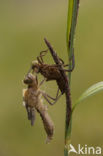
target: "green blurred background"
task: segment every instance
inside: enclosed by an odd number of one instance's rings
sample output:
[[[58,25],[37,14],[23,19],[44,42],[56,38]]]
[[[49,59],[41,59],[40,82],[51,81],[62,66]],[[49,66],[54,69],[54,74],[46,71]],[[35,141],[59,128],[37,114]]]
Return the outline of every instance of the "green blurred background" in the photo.
[[[1,89],[0,106],[0,156],[23,156],[34,155],[50,156],[54,155],[63,156],[64,140],[65,112],[65,95],[53,106],[48,105],[50,114],[55,124],[55,133],[53,141],[46,146],[45,141],[46,135],[39,115],[37,113],[35,126],[31,127],[29,122],[27,119],[27,115],[25,109],[22,105],[22,89],[25,88],[22,81],[29,68],[31,61],[36,59],[40,51],[46,49],[43,39],[45,36],[50,41],[60,57],[67,63],[67,56],[65,39],[66,31],[67,5],[67,0],[63,1],[64,0],[33,0],[24,0],[4,1],[0,0],[0,5],[0,91]],[[95,83],[103,80],[103,6],[103,0],[81,0],[75,39],[75,51],[76,67],[72,74],[71,92],[73,101],[86,89],[91,85]],[[81,103],[74,112],[73,119],[72,143],[76,148],[78,143],[82,145],[86,144],[89,146],[103,146],[103,92],[94,96]],[[49,82],[41,87],[46,91],[54,97],[57,88],[55,82]],[[53,62],[49,54],[44,61],[51,63]]]

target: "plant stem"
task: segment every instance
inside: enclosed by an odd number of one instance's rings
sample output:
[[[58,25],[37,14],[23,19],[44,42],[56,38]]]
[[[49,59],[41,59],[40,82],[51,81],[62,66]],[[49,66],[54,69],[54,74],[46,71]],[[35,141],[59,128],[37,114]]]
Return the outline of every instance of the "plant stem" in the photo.
[[[67,49],[69,61],[70,66],[69,66],[71,70],[72,66],[72,61],[71,61],[74,54],[74,39],[75,31],[77,20],[78,11],[79,5],[79,0],[68,0],[68,8],[67,23],[67,28],[66,37]],[[72,124],[72,111],[71,114],[69,114],[70,118],[70,121],[68,125],[67,126],[67,121],[66,123],[65,128],[65,143],[64,156],[68,156],[68,146],[71,142],[71,138]],[[71,77],[71,73],[70,71],[68,75],[69,82],[69,86],[70,88]],[[67,112],[69,110],[66,110],[67,113],[66,114],[66,122],[67,120],[67,117],[68,119],[67,115],[69,112]]]
[[[68,56],[70,64],[70,68],[72,67],[72,63],[71,59],[73,55],[74,51],[74,39],[75,31],[77,20],[78,11],[79,5],[79,0],[67,0],[69,1],[68,6],[69,4],[68,9],[67,24],[67,31],[66,36],[67,48]],[[70,84],[71,77],[71,73],[70,71],[68,75],[69,77],[69,82]]]

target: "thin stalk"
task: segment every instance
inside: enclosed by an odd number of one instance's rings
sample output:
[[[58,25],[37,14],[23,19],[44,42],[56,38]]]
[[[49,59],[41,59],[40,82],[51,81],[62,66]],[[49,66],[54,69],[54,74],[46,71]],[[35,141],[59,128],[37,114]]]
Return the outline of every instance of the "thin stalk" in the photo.
[[[77,20],[78,11],[79,5],[79,0],[67,0],[69,1],[68,4],[69,5],[68,8],[67,24],[67,30],[66,37],[67,49],[70,66],[70,70],[72,66],[72,62],[71,59],[72,61],[71,57],[72,59],[74,52],[74,39],[75,31]],[[69,84],[71,80],[71,73],[70,71],[68,75],[69,77]]]
[[[71,61],[74,54],[74,39],[75,31],[77,20],[78,11],[79,5],[79,0],[68,0],[68,8],[67,23],[67,28],[66,37],[67,49],[69,61],[70,66],[69,66],[71,70],[72,66],[72,61]],[[68,146],[71,142],[71,138],[72,126],[72,112],[71,112],[69,125],[67,125],[67,122],[66,123],[65,128],[65,143],[64,156],[68,156]],[[70,71],[68,75],[69,83],[69,87],[70,89],[71,77],[71,73]],[[66,116],[66,120],[67,121],[67,115]],[[67,110],[65,111],[67,112]],[[65,113],[67,114],[69,113]]]
[[[70,59],[70,58],[72,54],[72,52],[70,50],[71,45],[70,44],[71,41],[70,40],[71,36],[70,38],[71,31],[72,19],[73,12],[73,8],[74,0],[68,0],[68,7],[67,20],[67,26],[66,37],[67,51],[70,65],[70,69],[71,68],[71,64],[72,66]],[[69,71],[69,84],[70,82],[71,74]]]

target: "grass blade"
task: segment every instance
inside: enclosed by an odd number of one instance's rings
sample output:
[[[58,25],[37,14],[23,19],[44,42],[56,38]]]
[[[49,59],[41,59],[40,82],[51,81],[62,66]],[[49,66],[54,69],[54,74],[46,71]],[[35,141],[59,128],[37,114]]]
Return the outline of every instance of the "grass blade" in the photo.
[[[68,6],[69,4],[68,9],[67,24],[67,30],[66,37],[67,49],[69,60],[70,66],[70,70],[72,66],[72,62],[71,59],[74,53],[74,39],[76,26],[78,13],[79,5],[79,0],[69,0]],[[71,74],[69,71],[69,83],[71,79]]]
[[[89,97],[101,91],[103,91],[103,81],[101,82],[99,82],[93,85],[84,92],[78,99],[74,105],[72,109],[72,113],[73,112],[77,105],[84,100]]]

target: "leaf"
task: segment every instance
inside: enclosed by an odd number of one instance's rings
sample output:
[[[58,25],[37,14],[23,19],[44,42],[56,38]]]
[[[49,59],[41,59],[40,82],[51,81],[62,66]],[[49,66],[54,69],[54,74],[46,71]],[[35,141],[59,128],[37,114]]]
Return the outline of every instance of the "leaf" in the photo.
[[[74,105],[72,109],[72,113],[76,107],[80,102],[89,97],[101,91],[103,91],[103,81],[102,81],[100,82],[99,82],[93,85],[84,92],[78,99]]]
[[[69,0],[68,4],[68,8],[67,21],[67,30],[66,34],[67,42],[67,48],[68,50],[68,45],[70,33],[72,20],[73,10],[73,0]]]
[[[69,67],[71,70],[72,66],[72,59],[71,59],[74,53],[74,39],[76,26],[78,13],[79,5],[79,0],[67,0],[69,1],[68,4],[68,8],[67,23],[67,30],[66,35],[67,49],[68,54],[69,58]],[[70,82],[71,76],[71,72],[68,73],[69,78],[69,82]]]

